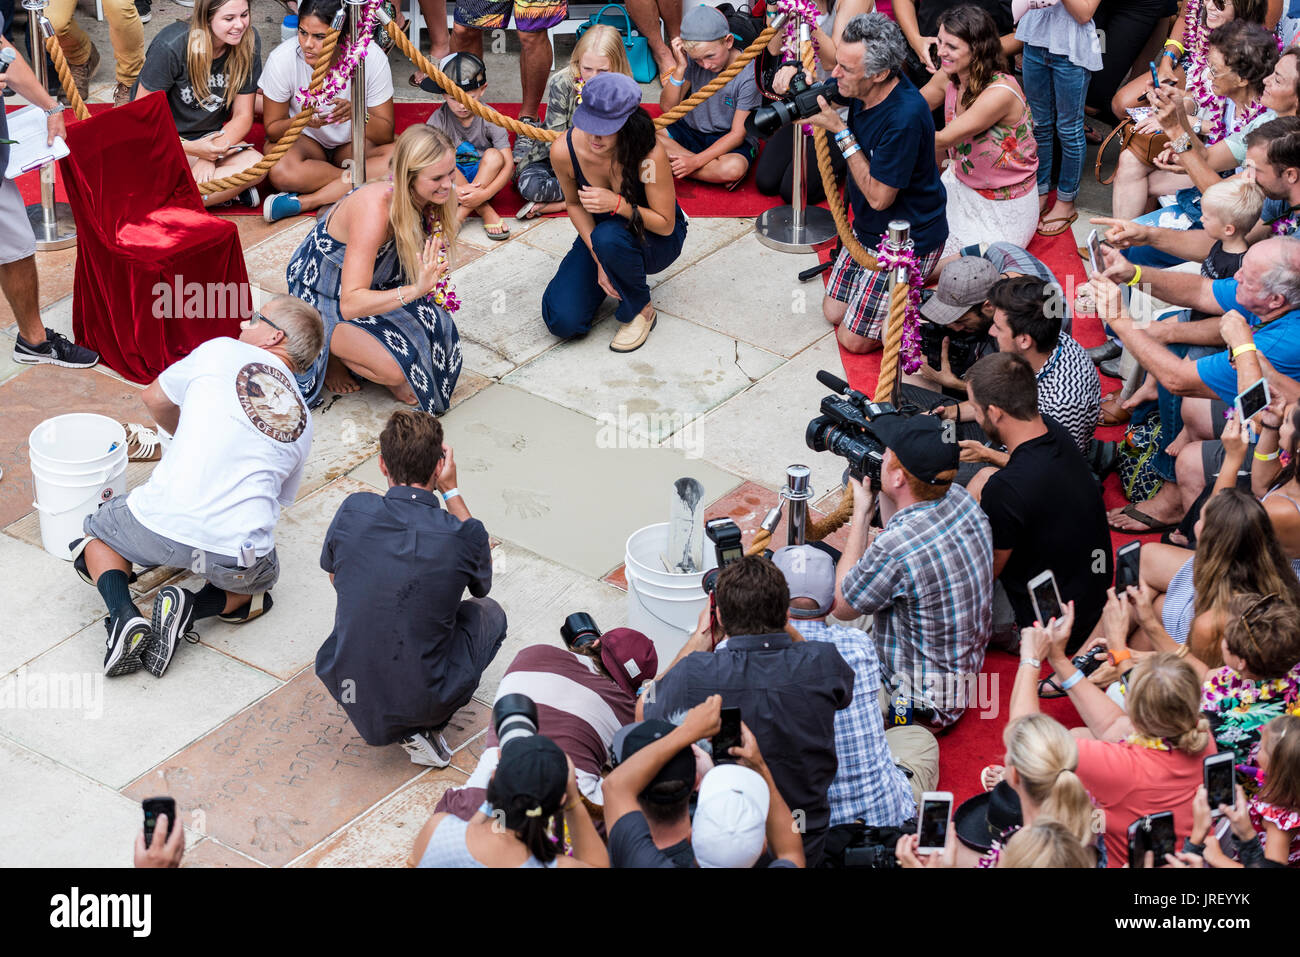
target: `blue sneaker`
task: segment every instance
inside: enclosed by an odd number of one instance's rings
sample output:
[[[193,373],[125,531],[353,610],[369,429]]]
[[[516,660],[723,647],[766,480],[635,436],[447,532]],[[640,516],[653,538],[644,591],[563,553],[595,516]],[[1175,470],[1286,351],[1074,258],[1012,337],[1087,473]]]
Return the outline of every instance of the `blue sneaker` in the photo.
[[[268,196],[263,204],[263,212],[264,218],[269,224],[285,218],[298,215],[302,212],[301,205],[297,194],[289,193],[275,193]]]

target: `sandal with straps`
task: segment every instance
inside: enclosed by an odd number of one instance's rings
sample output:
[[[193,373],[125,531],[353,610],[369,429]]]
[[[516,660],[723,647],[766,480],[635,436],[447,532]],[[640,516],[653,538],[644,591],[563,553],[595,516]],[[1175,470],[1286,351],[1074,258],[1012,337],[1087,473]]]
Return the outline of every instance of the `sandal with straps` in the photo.
[[[129,462],[156,462],[162,457],[162,447],[161,438],[155,430],[139,423],[127,423],[122,423],[127,435],[127,450]]]

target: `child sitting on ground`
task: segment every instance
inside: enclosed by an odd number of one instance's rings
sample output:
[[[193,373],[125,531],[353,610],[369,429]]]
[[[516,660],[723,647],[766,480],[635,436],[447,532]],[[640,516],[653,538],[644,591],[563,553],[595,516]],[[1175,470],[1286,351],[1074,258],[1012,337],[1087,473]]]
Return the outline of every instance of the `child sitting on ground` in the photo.
[[[598,24],[587,29],[576,43],[569,64],[551,75],[546,87],[545,129],[563,132],[571,127],[573,114],[580,100],[583,84],[599,73],[616,72],[632,77],[621,33],[612,26]],[[515,217],[521,220],[565,211],[564,193],[549,160],[551,143],[518,136],[513,153],[516,169],[516,188],[526,202]]]
[[[675,178],[691,178],[736,187],[744,177],[757,152],[757,135],[746,132],[745,123],[750,113],[763,102],[752,62],[709,98],[658,134],[668,153]],[[732,64],[739,54],[725,16],[716,9],[702,4],[684,14],[680,35],[671,41],[676,65],[662,89],[659,105],[666,111],[675,107],[694,90],[704,87]]]
[[[449,96],[444,106],[433,111],[426,123],[448,136],[456,152],[455,194],[458,202],[457,223],[463,223],[472,213],[481,216],[489,239],[500,241],[509,238],[509,228],[490,202],[510,180],[514,166],[507,130],[488,122]],[[478,57],[469,53],[454,53],[443,59],[440,68],[447,77],[476,100],[481,100],[487,84],[485,63]]]

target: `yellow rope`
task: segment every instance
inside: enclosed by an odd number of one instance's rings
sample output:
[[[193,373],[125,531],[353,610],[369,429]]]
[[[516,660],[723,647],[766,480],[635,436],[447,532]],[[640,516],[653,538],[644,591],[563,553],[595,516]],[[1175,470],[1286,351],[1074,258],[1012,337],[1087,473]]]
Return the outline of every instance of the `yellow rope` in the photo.
[[[199,184],[199,191],[204,195],[253,184],[261,180],[269,171],[291,148],[313,117],[316,109],[309,103],[303,110],[294,116],[290,125],[273,147],[267,151],[259,162],[237,174]],[[340,37],[339,31],[329,30],[314,68],[309,90],[318,91],[332,65]]]
[[[45,43],[46,49],[50,56],[65,94],[73,112],[78,120],[86,120],[90,114],[77,89],[63,51],[56,36],[46,37]]]

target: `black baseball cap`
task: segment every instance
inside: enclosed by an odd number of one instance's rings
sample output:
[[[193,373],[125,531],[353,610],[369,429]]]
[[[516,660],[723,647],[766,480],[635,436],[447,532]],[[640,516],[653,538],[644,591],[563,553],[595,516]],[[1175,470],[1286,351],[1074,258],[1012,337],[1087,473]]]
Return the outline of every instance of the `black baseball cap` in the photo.
[[[937,474],[958,468],[960,451],[955,432],[945,427],[945,423],[936,416],[926,415],[905,416],[898,413],[888,413],[871,420],[871,427],[881,442],[893,453],[908,472],[929,484],[945,484],[936,481]]]
[[[481,88],[487,84],[486,66],[483,60],[474,54],[466,52],[448,54],[439,62],[439,68],[449,79],[463,90],[468,93]],[[436,81],[432,81],[439,92],[446,93]]]
[[[512,829],[521,828],[528,817],[551,816],[562,806],[568,783],[568,762],[564,753],[550,738],[537,734],[509,741],[501,750],[499,761],[493,776],[493,792],[498,802],[497,809],[504,811],[506,826]]]
[[[686,799],[693,791],[696,774],[695,758],[691,747],[687,746],[679,751],[667,761],[640,796],[649,803],[670,805]],[[620,765],[638,751],[675,730],[675,726],[667,721],[655,719],[649,719],[622,727],[614,736],[611,750]],[[652,789],[657,785],[670,782],[683,782],[681,787],[669,793],[653,793]]]

